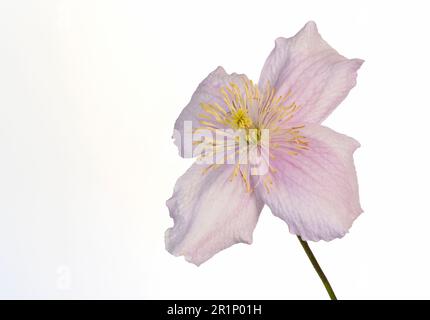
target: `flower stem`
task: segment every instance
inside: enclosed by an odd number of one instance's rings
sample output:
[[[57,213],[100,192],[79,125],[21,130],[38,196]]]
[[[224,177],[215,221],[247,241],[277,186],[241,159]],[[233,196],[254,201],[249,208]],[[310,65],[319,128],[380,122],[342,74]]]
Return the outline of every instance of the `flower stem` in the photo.
[[[337,300],[337,299],[333,290],[327,278],[318,263],[307,242],[303,240],[300,236],[297,236],[302,246],[313,266],[319,276],[325,287],[332,301],[333,300]]]

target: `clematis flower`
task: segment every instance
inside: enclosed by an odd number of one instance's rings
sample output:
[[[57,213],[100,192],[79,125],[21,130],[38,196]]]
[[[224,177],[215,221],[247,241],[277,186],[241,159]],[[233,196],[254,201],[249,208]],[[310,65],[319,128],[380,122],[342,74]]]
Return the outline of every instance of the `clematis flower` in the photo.
[[[166,202],[175,225],[166,231],[166,249],[176,256],[182,255],[190,262],[199,265],[218,252],[239,242],[250,244],[262,207],[267,204],[274,215],[285,221],[291,233],[299,236],[306,241],[330,240],[343,237],[362,211],[359,202],[358,185],[353,160],[353,152],[360,146],[356,140],[325,127],[320,124],[343,100],[356,83],[357,71],[364,61],[358,59],[348,59],[341,55],[322,39],[314,22],[309,22],[292,38],[278,38],[272,51],[264,64],[258,84],[254,83],[242,74],[227,74],[221,66],[207,76],[199,86],[175,123],[174,137],[181,157],[197,156],[198,160],[176,181],[173,196]],[[196,151],[202,146],[211,147],[211,151],[196,155]],[[246,154],[248,162],[237,159]],[[210,157],[215,160],[210,164],[206,160]],[[192,136],[192,142],[187,141],[187,137]]]

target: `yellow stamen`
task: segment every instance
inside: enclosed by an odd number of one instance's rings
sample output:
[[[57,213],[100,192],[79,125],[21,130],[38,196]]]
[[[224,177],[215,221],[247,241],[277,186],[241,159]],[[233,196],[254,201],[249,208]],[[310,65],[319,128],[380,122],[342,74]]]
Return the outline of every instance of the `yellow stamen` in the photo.
[[[289,122],[300,108],[292,99],[291,90],[284,95],[276,95],[276,89],[267,83],[265,87],[261,88],[250,80],[243,78],[243,84],[232,83],[220,89],[221,103],[200,103],[203,112],[199,115],[201,126],[194,131],[203,130],[209,130],[217,135],[227,137],[227,142],[222,140],[212,142],[213,149],[206,156],[212,156],[226,151],[225,160],[233,160],[234,165],[230,180],[240,175],[248,192],[252,192],[251,180],[249,174],[252,171],[245,169],[250,167],[235,163],[236,155],[247,154],[251,145],[257,148],[263,148],[262,139],[262,129],[269,130],[270,137],[268,158],[272,160],[283,154],[290,156],[297,156],[309,149],[309,142],[301,133],[304,125],[287,127]],[[273,184],[271,176],[276,174],[277,170],[269,165],[270,172],[263,177],[262,182],[268,193]],[[232,129],[234,133],[245,129],[245,146],[238,144],[241,138],[233,133],[228,133],[217,129]],[[207,167],[205,172],[213,168],[217,168],[219,164]],[[195,144],[203,143],[203,141],[196,141]]]

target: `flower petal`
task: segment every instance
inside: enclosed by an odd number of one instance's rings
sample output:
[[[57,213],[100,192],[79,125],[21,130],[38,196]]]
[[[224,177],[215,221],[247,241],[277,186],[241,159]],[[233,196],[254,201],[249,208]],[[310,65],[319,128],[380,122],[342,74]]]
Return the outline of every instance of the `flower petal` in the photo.
[[[357,71],[364,61],[359,59],[348,59],[339,54],[326,42],[320,36],[315,23],[311,21],[306,24],[296,35],[290,38],[278,38],[275,43],[275,47],[267,59],[261,73],[259,85],[262,89],[268,83],[276,89],[278,95],[286,96],[290,94],[288,101],[293,102],[300,106],[300,110],[295,114],[294,119],[300,122],[321,123],[343,100],[356,83]]]
[[[200,265],[218,252],[234,244],[241,242],[250,244],[252,240],[252,234],[263,206],[262,201],[258,200],[254,193],[247,193],[243,181],[238,177],[230,180],[234,166],[225,164],[215,169],[208,170],[205,174],[202,173],[205,167],[195,163],[177,182],[172,197],[166,202],[171,216],[174,220],[174,226],[166,231],[166,249],[175,256],[184,255],[187,261]]]
[[[259,195],[271,209],[273,214],[284,220],[288,225],[291,233],[299,235],[305,240],[317,241],[322,239],[327,241],[344,236],[354,221],[362,211],[360,206],[357,179],[353,161],[353,153],[360,144],[353,139],[316,124],[308,124],[300,131],[308,142],[309,150],[303,150],[294,156],[284,153],[280,148],[273,150],[274,159],[269,163],[277,172],[272,175],[273,184],[269,192],[260,185],[258,191]]]
[[[220,89],[227,86],[231,83],[235,83],[242,88],[245,79],[247,79],[246,75],[233,73],[228,75],[222,67],[219,67],[212,72],[200,83],[187,106],[183,109],[175,123],[173,137],[178,148],[181,156],[186,158],[193,157],[193,147],[191,143],[186,143],[191,141],[190,140],[191,131],[199,127],[200,125],[200,120],[199,116],[202,112],[201,103],[218,103],[222,108],[226,108]]]

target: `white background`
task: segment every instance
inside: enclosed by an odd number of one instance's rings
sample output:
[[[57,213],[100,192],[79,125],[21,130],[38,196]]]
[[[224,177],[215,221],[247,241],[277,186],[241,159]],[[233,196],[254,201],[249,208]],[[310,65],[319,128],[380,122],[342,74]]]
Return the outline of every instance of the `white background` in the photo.
[[[284,222],[276,218],[265,207],[255,232],[253,245],[239,244],[220,253],[199,268],[164,251],[164,230],[172,225],[165,202],[171,195],[175,181],[193,161],[180,159],[170,138],[174,121],[201,80],[220,64],[228,71],[245,73],[255,81],[276,37],[293,35],[309,20],[315,20],[324,38],[343,55],[367,60],[359,71],[358,84],[325,124],[360,141],[362,146],[355,154],[363,212],[345,238],[327,243],[310,243],[339,297],[344,299],[411,298],[430,298],[429,226],[430,222],[429,185],[429,127],[430,21],[425,1],[278,1],[169,1],[2,1],[0,5],[0,298],[147,298],[326,299],[326,293],[295,237],[289,233]]]

